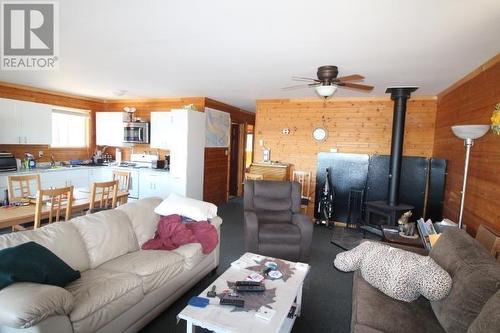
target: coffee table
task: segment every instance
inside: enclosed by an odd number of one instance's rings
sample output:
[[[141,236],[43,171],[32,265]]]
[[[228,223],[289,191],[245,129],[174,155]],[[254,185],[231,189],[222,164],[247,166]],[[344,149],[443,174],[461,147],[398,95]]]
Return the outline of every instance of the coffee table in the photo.
[[[188,305],[178,314],[178,318],[187,321],[187,333],[193,333],[195,325],[219,333],[271,332],[278,333],[291,332],[295,320],[300,314],[303,282],[309,272],[310,266],[306,264],[300,264],[268,257],[259,263],[253,260],[256,254],[246,253],[238,260],[248,263],[249,267],[245,268],[231,266],[213,283],[198,296],[205,297],[214,284],[218,295],[228,288],[228,283],[243,280],[252,273],[256,272],[256,266],[261,266],[268,261],[278,262],[280,266],[284,263],[288,266],[290,274],[283,279],[271,280],[265,279],[266,293],[259,295],[253,292],[251,296],[254,302],[245,302],[245,308],[240,309],[233,306],[219,305],[219,297],[211,298],[210,304],[204,308],[200,308]],[[262,304],[277,311],[269,321],[255,317],[256,309]],[[291,318],[287,317],[292,306],[296,307],[295,315]],[[286,268],[279,267],[278,270],[286,271]],[[255,300],[260,304],[255,305]]]

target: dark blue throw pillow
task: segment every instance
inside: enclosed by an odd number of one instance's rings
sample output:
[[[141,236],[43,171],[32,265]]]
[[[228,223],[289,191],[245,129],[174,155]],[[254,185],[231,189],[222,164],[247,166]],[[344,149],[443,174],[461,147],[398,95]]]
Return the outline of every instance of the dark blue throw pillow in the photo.
[[[52,252],[48,249],[34,242],[29,242],[16,246],[0,250],[0,290],[16,282],[29,282],[53,285],[63,287],[76,279],[80,278],[80,272],[73,269]]]

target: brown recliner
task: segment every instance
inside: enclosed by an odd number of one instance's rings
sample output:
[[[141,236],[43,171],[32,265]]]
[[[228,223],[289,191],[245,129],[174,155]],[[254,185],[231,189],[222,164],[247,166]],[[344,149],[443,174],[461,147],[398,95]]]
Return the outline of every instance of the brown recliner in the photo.
[[[294,182],[250,180],[246,180],[244,184],[244,210],[245,232],[245,251],[293,261],[308,262],[309,258],[313,231],[313,225],[311,219],[305,215],[300,213],[301,197],[300,183]]]

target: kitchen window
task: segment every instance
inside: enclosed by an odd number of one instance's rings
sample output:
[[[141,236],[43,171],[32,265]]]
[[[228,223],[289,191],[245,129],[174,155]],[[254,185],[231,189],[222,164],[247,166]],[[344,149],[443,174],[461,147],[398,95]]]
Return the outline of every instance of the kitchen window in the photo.
[[[63,147],[82,148],[88,146],[89,120],[89,112],[87,111],[54,109],[52,112],[52,147],[62,148]]]

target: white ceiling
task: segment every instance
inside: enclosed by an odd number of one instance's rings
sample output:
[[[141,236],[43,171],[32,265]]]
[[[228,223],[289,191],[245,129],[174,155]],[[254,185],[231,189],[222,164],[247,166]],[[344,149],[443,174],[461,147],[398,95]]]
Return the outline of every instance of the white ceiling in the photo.
[[[369,94],[340,89],[335,96],[383,96],[386,86],[407,84],[421,86],[417,95],[435,95],[492,57],[500,51],[500,0],[301,0],[258,0],[240,1],[230,0],[150,1],[130,0],[60,0],[60,69],[56,71],[0,71],[0,80],[81,95],[110,98],[113,90],[123,89],[128,91],[125,97],[156,97],[207,96],[249,110],[255,110],[255,100],[263,98],[315,97],[314,89],[283,91],[281,87],[297,84],[289,79],[292,75],[314,76],[318,65],[337,65],[341,75],[357,73],[364,75],[366,83],[375,85],[375,90]]]

